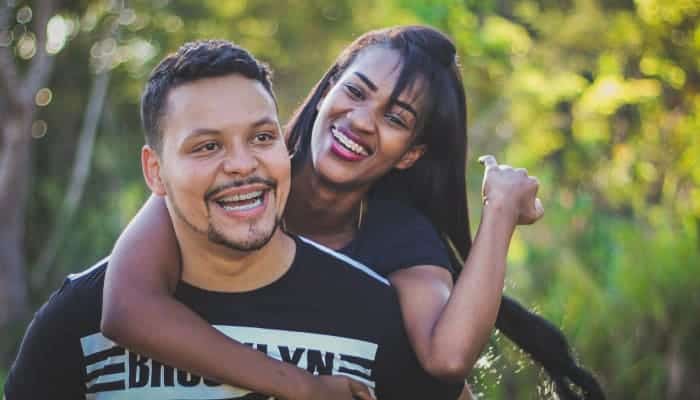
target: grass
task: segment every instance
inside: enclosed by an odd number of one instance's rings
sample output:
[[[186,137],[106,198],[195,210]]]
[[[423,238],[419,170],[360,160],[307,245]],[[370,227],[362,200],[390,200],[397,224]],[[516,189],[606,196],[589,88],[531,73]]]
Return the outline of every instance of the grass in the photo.
[[[0,398],[1,400],[4,396],[4,385],[7,373],[8,372],[3,369],[0,369]]]

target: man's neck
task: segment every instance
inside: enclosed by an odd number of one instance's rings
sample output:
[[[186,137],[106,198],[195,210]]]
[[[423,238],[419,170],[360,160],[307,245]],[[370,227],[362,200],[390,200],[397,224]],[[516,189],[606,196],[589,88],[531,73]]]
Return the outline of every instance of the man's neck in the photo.
[[[296,252],[296,246],[294,240],[281,230],[277,229],[270,241],[263,248],[253,251],[238,251],[216,244],[184,227],[175,227],[182,254],[182,280],[189,284],[206,290],[224,292],[241,292],[254,290],[272,283],[284,275],[290,268]]]

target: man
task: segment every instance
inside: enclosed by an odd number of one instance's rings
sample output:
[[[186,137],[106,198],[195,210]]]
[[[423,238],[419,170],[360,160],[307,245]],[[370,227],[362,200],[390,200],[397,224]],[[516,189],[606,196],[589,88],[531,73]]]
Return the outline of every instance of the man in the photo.
[[[292,237],[278,228],[290,185],[290,163],[278,121],[268,71],[246,51],[225,41],[203,41],[184,45],[176,54],[166,57],[153,72],[145,91],[142,108],[147,144],[142,153],[142,165],[147,184],[156,195],[165,197],[182,255],[182,279],[175,296],[227,335],[273,357],[291,363],[316,374],[349,376],[374,389],[378,399],[445,398],[444,387],[421,371],[404,334],[397,299],[385,281],[355,263],[302,238]],[[7,400],[35,398],[146,399],[197,399],[266,398],[248,390],[219,384],[185,371],[180,371],[125,349],[106,338],[99,329],[106,259],[84,272],[72,275],[38,312],[29,328],[6,383]]]

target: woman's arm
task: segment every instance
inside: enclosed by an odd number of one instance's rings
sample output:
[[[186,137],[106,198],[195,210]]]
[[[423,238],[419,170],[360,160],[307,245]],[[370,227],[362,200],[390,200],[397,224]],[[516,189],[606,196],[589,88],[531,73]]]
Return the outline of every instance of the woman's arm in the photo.
[[[163,198],[152,196],[146,203],[119,238],[110,259],[105,282],[101,329],[105,335],[133,350],[173,366],[224,383],[241,387],[283,399],[304,399],[351,398],[351,392],[366,398],[366,388],[343,377],[325,377],[320,379],[299,368],[270,358],[262,353],[232,340],[215,329],[183,304],[174,299],[172,293],[179,278],[179,249]]]
[[[424,368],[434,376],[451,381],[465,380],[479,356],[494,326],[503,290],[507,252],[512,234],[517,223],[532,223],[541,217],[542,209],[535,197],[538,183],[522,171],[496,165],[494,158],[493,163],[488,162],[484,185],[485,204],[480,225],[466,262],[453,288],[449,272],[443,268],[435,266],[416,266],[395,272],[389,277],[397,291],[408,334],[418,358]]]
[[[505,259],[512,229],[496,220],[491,224],[485,212],[469,257],[453,288],[450,273],[444,268],[436,266],[416,266],[395,272],[389,277],[397,291],[408,335],[419,360],[427,372],[439,378],[451,381],[457,381],[465,379],[479,356],[493,328],[500,303],[505,271]]]

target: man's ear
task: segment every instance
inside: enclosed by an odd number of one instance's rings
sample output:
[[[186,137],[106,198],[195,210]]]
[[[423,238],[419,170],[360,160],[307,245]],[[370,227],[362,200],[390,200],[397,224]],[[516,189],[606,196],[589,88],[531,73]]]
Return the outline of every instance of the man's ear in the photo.
[[[166,192],[164,183],[161,177],[161,158],[153,148],[145,144],[142,149],[141,156],[142,170],[146,183],[154,194],[160,196],[165,196]]]
[[[410,167],[426,153],[427,147],[424,143],[420,145],[413,145],[401,158],[395,166],[396,169],[402,170],[410,168]]]

